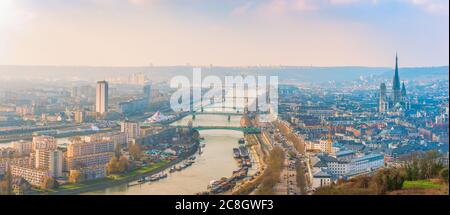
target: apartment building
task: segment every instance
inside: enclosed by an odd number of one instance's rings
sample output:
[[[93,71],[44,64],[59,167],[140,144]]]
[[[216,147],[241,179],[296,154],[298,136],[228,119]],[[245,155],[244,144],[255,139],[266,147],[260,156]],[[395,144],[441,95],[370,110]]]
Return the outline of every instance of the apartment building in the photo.
[[[30,183],[32,185],[36,186],[40,186],[45,179],[46,177],[50,177],[51,175],[49,171],[47,170],[35,169],[37,168],[23,166],[13,165],[11,165],[11,174],[16,177],[20,177],[24,179]]]
[[[55,138],[51,136],[34,136],[32,142],[32,150],[33,152],[37,150],[56,150],[57,148],[57,142]]]
[[[12,147],[16,153],[17,152],[20,155],[27,155],[31,153],[32,151],[32,142],[28,141],[21,140],[19,141],[12,142]]]
[[[55,177],[59,177],[63,176],[63,153],[59,150],[36,150],[35,155],[35,168],[38,169],[47,170],[49,171],[51,176]]]
[[[97,166],[105,166],[111,159],[114,155],[115,145],[112,141],[101,138],[94,136],[88,137],[90,138],[85,138],[85,142],[77,143],[73,143],[69,144],[67,148],[66,159],[67,170],[77,169],[90,167]]]

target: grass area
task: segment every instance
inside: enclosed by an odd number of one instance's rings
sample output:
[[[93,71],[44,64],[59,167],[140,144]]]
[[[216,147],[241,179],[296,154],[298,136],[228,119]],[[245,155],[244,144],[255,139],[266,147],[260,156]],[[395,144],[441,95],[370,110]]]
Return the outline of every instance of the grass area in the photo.
[[[435,183],[432,182],[428,180],[419,180],[415,181],[405,181],[403,185],[403,188],[406,189],[439,189],[442,185]]]
[[[48,189],[44,190],[37,187],[32,188],[33,191],[37,193],[52,193],[61,191],[78,189],[97,184],[105,183],[106,182],[113,181],[113,179],[107,178],[102,178],[100,179],[92,180],[81,183],[75,184],[70,184],[72,183],[61,185],[56,189]]]
[[[39,193],[52,193],[62,191],[79,189],[84,188],[95,185],[124,179],[129,177],[133,177],[139,175],[143,175],[151,172],[167,164],[169,162],[167,161],[161,161],[161,162],[151,165],[139,168],[129,172],[125,174],[115,174],[111,175],[106,178],[97,179],[75,184],[70,183],[59,186],[57,189],[52,189],[44,190],[37,188],[33,188],[33,191]]]
[[[107,178],[101,178],[103,179],[99,179],[87,181],[82,183],[74,184],[69,184],[61,185],[58,189],[58,191],[65,190],[69,190],[82,188],[93,185],[107,182],[112,181],[113,181],[113,179]]]
[[[167,161],[161,161],[161,162],[151,165],[139,168],[129,172],[125,174],[113,174],[108,177],[114,180],[120,180],[129,177],[133,177],[139,175],[145,174],[153,171],[167,164],[169,162]]]

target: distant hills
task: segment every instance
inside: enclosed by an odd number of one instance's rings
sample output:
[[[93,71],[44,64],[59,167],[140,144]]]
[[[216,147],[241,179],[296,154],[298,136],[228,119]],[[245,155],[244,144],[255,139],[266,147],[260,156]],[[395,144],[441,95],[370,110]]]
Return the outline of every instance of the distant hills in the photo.
[[[0,66],[0,80],[58,81],[56,80],[71,81],[93,81],[107,79],[110,77],[125,76],[130,74],[144,72],[152,81],[166,81],[177,75],[181,75],[192,76],[192,67],[186,66],[160,67],[98,67],[76,66]],[[216,75],[222,77],[228,75],[263,75],[267,76],[274,75],[279,75],[281,83],[324,82],[333,81],[338,82],[355,80],[361,77],[368,78],[392,79],[393,72],[393,68],[381,67],[304,67],[280,66],[278,67],[206,67],[202,68],[203,76],[210,75]],[[401,78],[404,80],[409,80],[421,78],[428,78],[448,79],[449,71],[449,66],[434,67],[399,68]]]
[[[432,67],[412,68],[399,68],[400,74],[404,79],[408,79],[429,78],[440,78],[449,80],[448,79],[449,71],[449,67],[447,66],[443,66],[439,67]],[[381,75],[386,77],[390,77],[392,76],[392,72],[386,72]]]

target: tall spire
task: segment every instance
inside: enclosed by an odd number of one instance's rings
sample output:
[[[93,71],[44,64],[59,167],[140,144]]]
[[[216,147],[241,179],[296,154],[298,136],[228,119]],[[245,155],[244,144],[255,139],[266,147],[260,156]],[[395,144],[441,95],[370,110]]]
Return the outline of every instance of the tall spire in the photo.
[[[400,80],[398,70],[398,56],[396,52],[396,55],[395,72],[393,82],[393,86],[392,88],[394,97],[393,99],[395,105],[398,102],[400,102],[401,93],[400,84]]]

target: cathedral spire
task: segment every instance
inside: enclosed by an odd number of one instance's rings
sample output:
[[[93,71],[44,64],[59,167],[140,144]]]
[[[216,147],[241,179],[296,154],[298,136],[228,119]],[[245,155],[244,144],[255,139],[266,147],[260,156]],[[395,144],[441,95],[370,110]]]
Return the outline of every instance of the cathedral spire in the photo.
[[[400,80],[398,70],[398,56],[396,52],[395,72],[393,82],[393,87],[392,87],[394,99],[394,104],[400,102],[401,93],[400,84]]]

